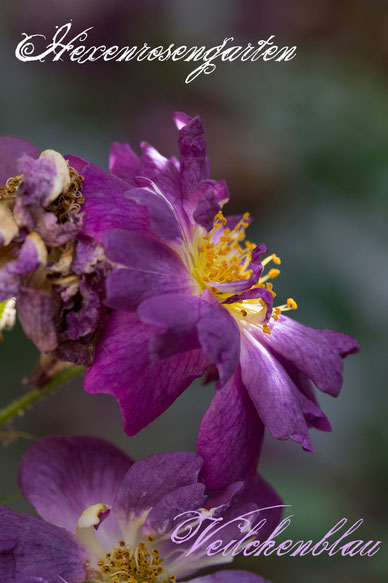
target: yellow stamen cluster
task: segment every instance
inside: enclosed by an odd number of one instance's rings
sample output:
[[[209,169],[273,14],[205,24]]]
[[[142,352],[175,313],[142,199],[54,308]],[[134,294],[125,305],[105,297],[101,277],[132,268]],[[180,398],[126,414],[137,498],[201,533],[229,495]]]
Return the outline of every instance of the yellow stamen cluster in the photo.
[[[173,575],[167,575],[162,565],[163,561],[157,549],[150,550],[145,542],[140,542],[137,546],[134,552],[130,550],[124,541],[119,541],[118,546],[113,547],[112,553],[106,554],[105,559],[98,561],[97,565],[103,581],[108,581],[111,583],[175,583],[177,578]],[[148,543],[152,541],[152,537],[149,537]]]
[[[245,237],[245,229],[248,225],[249,215],[247,212],[238,224],[231,230],[227,228],[223,230],[223,234],[219,238],[217,242],[212,241],[216,231],[225,226],[226,221],[221,211],[215,217],[213,229],[208,234],[203,237],[198,250],[196,265],[204,283],[212,282],[223,283],[243,279],[248,279],[251,273],[247,268],[249,264],[252,251],[256,246],[248,242],[245,243],[245,250],[241,247],[240,243]]]
[[[215,217],[213,228],[209,233],[201,238],[198,244],[194,246],[194,267],[192,271],[194,277],[202,289],[208,289],[222,302],[234,294],[219,289],[219,284],[248,279],[252,273],[249,267],[252,257],[252,252],[256,246],[248,241],[243,242],[245,238],[245,230],[249,223],[249,216],[247,212],[233,229],[225,228],[226,220],[220,210]],[[271,331],[267,323],[262,323],[266,320],[267,308],[265,302],[259,298],[252,298],[225,305],[233,314],[247,323],[260,327],[264,333],[270,335]],[[258,282],[252,288],[264,288],[271,292],[272,296],[276,297],[272,284],[269,280],[275,279],[280,274],[280,270],[272,267],[266,274],[262,274]],[[273,307],[272,320],[277,321],[281,312],[292,309],[297,309],[297,303],[290,297],[285,305]],[[277,266],[281,264],[281,260],[275,253],[262,260],[263,269],[272,261]],[[219,229],[222,229],[222,234],[217,237]]]

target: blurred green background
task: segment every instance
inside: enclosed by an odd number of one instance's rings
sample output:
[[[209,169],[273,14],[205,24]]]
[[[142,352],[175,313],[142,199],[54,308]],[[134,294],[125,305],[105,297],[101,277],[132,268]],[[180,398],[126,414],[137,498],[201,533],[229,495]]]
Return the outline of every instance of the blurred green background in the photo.
[[[359,338],[363,351],[345,361],[345,384],[338,400],[320,394],[320,401],[333,426],[333,434],[313,433],[314,456],[301,451],[295,443],[277,442],[267,435],[260,470],[275,486],[296,515],[287,535],[295,540],[318,539],[345,515],[351,524],[360,518],[366,519],[358,538],[384,540],[388,515],[385,503],[388,429],[387,416],[386,345],[388,318],[387,226],[388,202],[388,3],[384,0],[283,0],[279,1],[227,0],[104,1],[100,0],[15,0],[0,3],[0,133],[24,137],[45,148],[76,154],[107,168],[109,145],[114,140],[130,142],[135,148],[140,140],[147,140],[167,155],[177,154],[176,133],[170,120],[173,110],[202,115],[214,177],[227,179],[232,195],[229,212],[251,211],[255,219],[248,238],[263,242],[282,257],[282,273],[275,286],[279,297],[294,297],[300,306],[294,317],[306,325],[336,328]],[[234,36],[237,45],[276,35],[279,45],[298,45],[298,57],[287,63],[219,63],[215,72],[186,85],[183,80],[193,67],[188,63],[100,63],[79,65],[72,63],[20,63],[13,54],[22,32],[54,34],[54,27],[72,19],[76,33],[91,25],[90,44],[178,44],[215,46],[227,36]],[[194,448],[199,424],[214,391],[196,382],[163,416],[132,439],[123,435],[118,407],[111,397],[85,395],[80,381],[73,383],[14,423],[13,427],[37,437],[53,434],[89,433],[109,438],[136,458],[160,451]],[[383,550],[372,558],[282,558],[240,559],[236,566],[258,572],[275,583],[325,582],[342,583],[376,583],[388,580]],[[1,372],[0,407],[24,391],[21,380],[29,374],[39,354],[18,328],[0,344]],[[0,498],[17,494],[17,466],[29,440],[22,439],[0,450]],[[6,501],[15,510],[29,509],[21,497]]]

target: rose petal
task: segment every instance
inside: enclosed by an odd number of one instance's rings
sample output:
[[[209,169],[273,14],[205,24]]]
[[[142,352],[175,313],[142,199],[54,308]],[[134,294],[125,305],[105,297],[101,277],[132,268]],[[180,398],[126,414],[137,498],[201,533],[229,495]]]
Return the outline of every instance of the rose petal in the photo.
[[[153,191],[149,188],[133,188],[125,193],[126,198],[134,201],[138,204],[146,207],[149,214],[151,231],[159,238],[165,241],[181,240],[182,236],[180,225],[176,217],[168,204],[157,192]]]
[[[229,313],[212,295],[207,289],[202,295],[202,300],[200,304],[200,317],[197,327],[199,340],[204,351],[210,361],[217,365],[220,378],[217,385],[221,387],[232,377],[239,363],[240,351],[240,332],[237,324],[235,320]]]
[[[128,189],[128,184],[119,178],[93,165],[89,164],[83,171],[84,180],[82,193],[85,198],[82,208],[84,215],[82,233],[97,240],[100,244],[104,243],[105,234],[112,229],[126,229],[132,231],[149,233],[149,218],[147,209],[124,196]]]
[[[179,214],[181,203],[181,192],[180,175],[175,158],[168,159],[163,156],[152,146],[143,141],[141,144],[141,167],[139,174],[153,181],[158,187],[162,193],[174,206]]]
[[[107,294],[106,305],[112,308],[127,310],[134,310],[140,302],[150,297],[167,293],[182,292],[192,292],[195,288],[195,284],[179,256],[170,248],[159,241],[139,234],[121,230],[115,230],[108,233],[105,240],[105,245],[107,257],[114,262],[122,265],[130,269],[116,268],[107,278]]]
[[[20,466],[19,483],[25,497],[35,508],[40,515],[45,520],[74,532],[79,518],[83,511],[90,506],[99,503],[112,505],[117,489],[132,463],[126,455],[113,445],[102,439],[86,436],[58,437],[44,438],[32,446],[25,455]],[[99,531],[102,535],[105,529],[109,529],[111,519],[104,522]]]
[[[109,162],[109,168],[111,172],[123,180],[132,184],[135,176],[139,174],[140,166],[140,162],[139,158],[128,144],[115,142],[111,146]]]
[[[163,330],[157,332],[150,344],[151,353],[163,357],[197,348],[199,342],[208,360],[217,365],[220,376],[219,386],[222,386],[232,376],[238,365],[240,345],[240,335],[238,327],[234,319],[211,294],[205,291],[201,298],[182,294],[166,294],[148,299],[141,303],[138,309],[139,316],[143,322],[157,326]]]
[[[18,583],[23,576],[48,572],[55,573],[68,583],[80,583],[86,579],[85,564],[88,558],[86,550],[72,534],[67,531],[28,515],[14,513],[7,508],[2,506],[0,510],[0,580],[9,583]]]
[[[55,349],[58,343],[55,325],[59,307],[59,301],[57,296],[53,293],[51,289],[35,289],[31,287],[21,286],[17,302],[18,316],[25,333],[36,345],[42,352],[49,352]]]
[[[199,115],[191,118],[181,113],[174,113],[174,120],[179,131],[179,137],[178,144],[180,151],[180,171],[182,182],[182,189],[184,193],[192,192],[202,180],[209,178],[209,162],[206,150],[206,143],[203,134],[203,127]]]
[[[321,336],[326,339],[329,345],[343,358],[350,354],[358,353],[360,349],[360,345],[356,339],[348,335],[334,330],[326,329],[319,329],[315,331]]]
[[[189,486],[197,483],[199,472],[203,461],[196,455],[190,452],[173,452],[175,453],[156,454],[135,463],[128,471],[117,492],[113,507],[115,513],[124,532],[132,527],[131,523],[155,506],[162,498],[184,486]]]
[[[312,447],[303,413],[301,404],[303,397],[283,367],[269,351],[257,340],[253,336],[245,333],[241,345],[241,368],[242,380],[250,396],[263,423],[269,430],[273,437],[280,439],[290,438],[302,445],[305,450],[312,451]]]
[[[194,379],[202,376],[208,365],[208,362],[201,350],[195,350],[167,358],[160,361],[151,361],[148,347],[151,338],[156,331],[154,327],[142,323],[135,314],[116,311],[110,317],[102,332],[96,351],[94,363],[85,376],[85,389],[91,393],[108,393],[114,395],[120,405],[124,421],[124,429],[130,436],[135,434],[166,410]]]
[[[204,506],[206,498],[204,494],[205,488],[204,484],[195,483],[195,484],[186,485],[178,488],[164,496],[153,506],[147,518],[143,528],[143,533],[153,535],[157,537],[165,533],[169,533],[173,527],[175,517],[184,512],[199,509]]]
[[[137,313],[142,322],[155,326],[160,329],[152,337],[149,345],[151,358],[163,358],[189,350],[200,348],[197,331],[197,326],[200,316],[200,298],[193,296],[181,294],[166,294],[160,296],[152,297],[144,301],[139,305]]]
[[[213,226],[215,216],[221,208],[218,202],[212,187],[205,182],[201,184],[197,190],[200,194],[199,202],[193,214],[193,218],[196,223],[205,228],[205,230],[209,232]]]
[[[278,321],[273,325],[271,335],[267,335],[263,340],[274,351],[294,364],[299,370],[313,381],[319,389],[334,396],[338,396],[342,385],[342,378],[343,364],[333,339],[342,341],[342,335],[330,335],[333,341],[331,346],[327,340],[328,335],[326,330],[323,334],[318,330],[307,327],[288,317],[280,316]],[[351,351],[356,349],[354,342],[350,347]],[[350,338],[345,335],[345,339]]]
[[[202,476],[208,487],[214,490],[220,489],[237,480],[242,480],[248,475],[255,471],[264,435],[264,428],[261,422],[241,380],[241,373],[238,369],[235,374],[222,389],[217,390],[210,406],[202,420],[198,438],[198,452],[204,461]]]

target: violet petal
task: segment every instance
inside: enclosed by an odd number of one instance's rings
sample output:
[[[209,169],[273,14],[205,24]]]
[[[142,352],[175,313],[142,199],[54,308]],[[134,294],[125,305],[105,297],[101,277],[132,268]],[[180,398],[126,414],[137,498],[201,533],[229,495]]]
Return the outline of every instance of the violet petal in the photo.
[[[79,583],[86,579],[85,564],[88,558],[86,550],[72,533],[28,515],[15,513],[1,505],[0,510],[0,580],[9,583],[18,583],[23,576],[49,572],[57,574],[68,583]]]
[[[243,479],[255,471],[264,435],[264,427],[242,383],[240,369],[234,375],[223,388],[217,390],[209,408],[202,419],[198,439],[197,449],[204,462],[201,474],[208,487],[214,490],[225,487],[232,482]]]
[[[19,483],[25,497],[34,507],[44,520],[65,528],[73,533],[81,513],[90,506],[97,503],[112,505],[117,490],[126,473],[132,464],[131,460],[120,450],[106,441],[95,437],[83,436],[60,437],[55,435],[41,440],[29,448],[22,461],[19,473]],[[101,531],[109,524],[110,519],[101,526]]]
[[[109,318],[104,327],[97,346],[94,363],[87,371],[85,377],[85,388],[88,393],[112,393],[119,403],[123,417],[125,431],[130,435],[134,435],[168,408],[175,400],[191,383],[194,379],[202,376],[208,365],[208,361],[201,350],[195,350],[167,358],[160,361],[151,361],[149,354],[149,341],[156,331],[154,327],[142,323],[134,313],[115,311]]]

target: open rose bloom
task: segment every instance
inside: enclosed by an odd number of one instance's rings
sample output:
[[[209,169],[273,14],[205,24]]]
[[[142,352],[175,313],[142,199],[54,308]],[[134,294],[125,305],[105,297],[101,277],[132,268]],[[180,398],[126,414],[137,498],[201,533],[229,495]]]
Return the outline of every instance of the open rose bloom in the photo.
[[[5,507],[0,507],[0,580],[5,583],[172,583],[180,581],[203,583],[265,583],[261,577],[240,571],[219,570],[214,574],[193,579],[197,570],[230,562],[233,558],[220,555],[210,556],[201,548],[185,556],[192,543],[177,544],[171,540],[171,533],[178,525],[174,517],[189,511],[198,516],[221,517],[227,524],[226,540],[241,539],[242,520],[232,520],[256,509],[271,508],[259,512],[265,523],[259,534],[263,541],[279,522],[281,501],[271,487],[258,474],[244,482],[236,482],[223,491],[211,492],[198,478],[202,461],[195,453],[181,452],[155,455],[134,463],[112,444],[93,437],[47,437],[31,447],[23,459],[20,471],[20,484],[24,495],[34,507],[43,520],[23,514],[17,514]],[[193,529],[198,520],[193,518]]]
[[[297,308],[296,302],[291,297],[278,305],[272,281],[279,273],[280,259],[274,254],[268,255],[264,244],[255,245],[244,238],[250,220],[249,215],[225,217],[221,209],[230,197],[225,182],[211,180],[202,126],[199,118],[176,113],[175,120],[179,133],[180,160],[165,158],[148,144],[142,143],[140,159],[127,144],[113,144],[110,161],[111,174],[103,173],[95,167],[73,162],[85,179],[84,228],[104,246],[106,255],[113,267],[107,279],[105,304],[113,311],[102,329],[93,364],[86,373],[85,387],[90,393],[107,392],[115,396],[121,407],[126,433],[135,434],[169,407],[194,379],[207,372],[208,378],[217,380],[217,392],[202,422],[197,448],[204,461],[203,474],[211,488],[220,488],[255,471],[265,425],[275,439],[292,439],[312,451],[308,427],[329,431],[330,424],[317,403],[312,382],[325,393],[337,397],[342,383],[342,358],[359,350],[359,344],[351,337],[335,331],[310,329],[283,314]],[[139,220],[139,207],[146,211],[143,220]]]
[[[330,431],[330,424],[317,403],[313,386],[336,397],[342,385],[342,359],[360,348],[352,337],[335,331],[310,329],[284,314],[298,306],[291,297],[279,303],[272,283],[279,273],[280,257],[245,239],[250,215],[225,217],[222,208],[230,196],[225,182],[211,179],[201,120],[177,113],[174,119],[179,132],[180,160],[165,157],[143,142],[139,158],[127,144],[113,144],[109,172],[72,155],[64,158],[54,152],[27,151],[31,146],[5,139],[0,146],[6,153],[1,162],[4,186],[0,191],[1,230],[0,249],[0,301],[15,302],[23,328],[41,350],[53,358],[86,364],[85,388],[89,393],[111,393],[120,404],[126,433],[134,435],[166,410],[195,379],[204,375],[218,382],[216,394],[202,421],[198,441],[198,451],[204,461],[202,476],[210,488],[218,489],[255,472],[265,425],[274,438],[294,440],[312,452],[309,427]],[[12,304],[6,305],[9,323]]]

